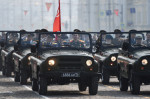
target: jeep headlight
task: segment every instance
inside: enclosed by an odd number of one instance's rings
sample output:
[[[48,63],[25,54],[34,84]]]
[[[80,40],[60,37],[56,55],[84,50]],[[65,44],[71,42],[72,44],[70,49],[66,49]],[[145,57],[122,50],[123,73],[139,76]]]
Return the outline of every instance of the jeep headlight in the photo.
[[[50,66],[54,66],[55,65],[55,61],[51,59],[51,60],[48,61],[48,63]]]
[[[142,61],[142,65],[147,65],[148,64],[148,60],[147,59],[143,59]]]
[[[114,56],[112,56],[111,59],[112,62],[116,61],[116,57]]]
[[[31,58],[31,56],[29,56],[28,59],[29,61]]]
[[[92,64],[92,60],[87,60],[86,63],[87,66],[91,66]]]

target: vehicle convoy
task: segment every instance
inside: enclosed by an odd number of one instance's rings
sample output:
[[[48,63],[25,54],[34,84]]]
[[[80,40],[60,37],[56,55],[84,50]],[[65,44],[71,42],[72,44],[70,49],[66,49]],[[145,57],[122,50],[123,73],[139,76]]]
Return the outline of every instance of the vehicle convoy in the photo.
[[[21,33],[20,36],[21,39],[20,40],[14,47],[13,57],[14,65],[14,75],[15,73],[14,81],[16,82],[20,82],[20,84],[27,84],[27,79],[30,78],[31,78],[31,71],[30,56],[32,55],[30,49],[31,45],[35,45],[37,43],[38,37],[38,33],[32,32],[23,32],[25,33]]]
[[[127,91],[128,89],[128,85],[130,85],[130,90],[132,94],[139,94],[140,92],[140,87],[142,83],[146,84],[146,85],[150,83],[150,78],[149,80],[150,72],[150,52],[149,48],[150,42],[150,31],[140,31],[136,32],[130,32],[129,35],[129,40],[128,38],[127,42],[124,42],[122,48],[119,49],[118,62],[118,66],[120,74],[120,90],[123,91]]]
[[[104,84],[108,84],[110,79],[110,76],[116,76],[118,77],[117,59],[118,53],[118,47],[119,49],[124,41],[125,41],[128,34],[127,33],[115,32],[108,33],[104,32],[105,33],[101,33],[97,41],[96,42],[96,52],[94,56],[95,60],[97,60],[100,65],[99,64],[99,68],[101,75],[102,83]]]
[[[19,32],[15,32],[11,31],[13,32],[7,32],[6,37],[6,41],[1,42],[1,46],[2,48],[1,52],[2,64],[2,74],[7,76],[10,77],[12,72],[14,71],[13,61],[12,58],[12,54],[14,51],[14,45],[18,43],[19,38],[20,40],[19,36],[20,38],[20,33]]]
[[[2,44],[2,43],[6,41],[6,33],[9,31],[0,31],[0,44]],[[2,69],[2,59],[0,55],[0,72]],[[1,56],[1,52],[2,48],[1,45],[0,46],[0,54]]]
[[[39,94],[45,95],[47,92],[47,86],[52,84],[56,84],[61,85],[72,83],[78,83],[79,89],[81,91],[85,91],[88,86],[89,88],[89,95],[93,95],[97,94],[99,77],[98,70],[98,63],[93,59],[92,52],[92,46],[91,35],[88,33],[69,33],[62,32],[58,33],[43,33],[38,36],[40,36],[39,43],[35,46],[31,46],[31,51],[34,55],[35,56],[31,56],[30,62],[31,60],[32,76],[32,89],[35,91],[39,91]],[[84,40],[86,40],[90,44],[86,44]]]

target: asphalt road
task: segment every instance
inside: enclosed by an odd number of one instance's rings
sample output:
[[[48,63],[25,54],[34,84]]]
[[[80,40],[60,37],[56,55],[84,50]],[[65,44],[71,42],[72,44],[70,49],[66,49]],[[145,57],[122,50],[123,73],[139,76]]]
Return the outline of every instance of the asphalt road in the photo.
[[[12,77],[5,77],[0,74],[0,99],[150,99],[150,85],[142,85],[141,90],[141,91],[140,95],[132,95],[129,91],[127,92],[120,92],[119,89],[119,85],[118,80],[114,77],[111,78],[111,83],[108,85],[103,85],[100,83],[99,82],[98,94],[93,96],[90,96],[88,93],[88,89],[84,92],[80,92],[79,93],[77,84],[61,85],[53,85],[48,87],[48,94],[45,96],[40,95],[37,93],[32,91],[31,88],[31,82],[28,83],[28,85],[20,85],[19,83],[15,83]]]

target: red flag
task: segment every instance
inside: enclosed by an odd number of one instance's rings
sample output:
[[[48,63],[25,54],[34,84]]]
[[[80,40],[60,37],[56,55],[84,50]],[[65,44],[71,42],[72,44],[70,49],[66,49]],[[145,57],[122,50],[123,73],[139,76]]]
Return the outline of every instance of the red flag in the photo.
[[[120,10],[116,9],[115,8],[114,13],[118,16],[119,11]]]
[[[61,33],[61,19],[60,6],[60,0],[59,1],[59,6],[57,12],[57,14],[54,21],[53,26],[53,32],[57,32],[60,31]]]
[[[47,3],[49,2],[46,3],[47,11],[49,11],[52,4],[53,3]]]

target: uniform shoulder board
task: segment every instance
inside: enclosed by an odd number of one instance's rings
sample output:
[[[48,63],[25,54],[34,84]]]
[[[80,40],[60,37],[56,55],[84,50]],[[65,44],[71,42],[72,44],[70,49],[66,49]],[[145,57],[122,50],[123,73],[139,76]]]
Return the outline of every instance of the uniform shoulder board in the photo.
[[[79,40],[80,42],[85,43],[85,41],[81,40]]]
[[[73,42],[73,40],[70,40],[70,42]]]

